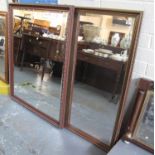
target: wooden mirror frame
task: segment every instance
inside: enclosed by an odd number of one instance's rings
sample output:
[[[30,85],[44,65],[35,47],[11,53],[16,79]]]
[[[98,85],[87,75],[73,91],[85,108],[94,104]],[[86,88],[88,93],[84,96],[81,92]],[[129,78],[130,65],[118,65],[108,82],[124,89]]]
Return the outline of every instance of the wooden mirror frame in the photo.
[[[143,110],[145,105],[145,101],[148,90],[153,90],[154,88],[154,82],[150,80],[144,79],[143,78],[139,80],[139,84],[138,85],[136,98],[134,108],[132,115],[134,117],[132,117],[127,129],[127,132],[123,138],[125,140],[133,143],[152,153],[154,153],[154,149],[134,138],[134,136],[136,129],[137,125],[139,121],[140,116]]]
[[[8,57],[8,27],[7,29],[8,25],[8,16],[7,12],[0,11],[0,16],[4,16],[6,20],[6,25],[5,40],[5,77],[0,77],[0,81],[1,80],[4,82],[9,83],[9,69],[8,62],[9,64]]]
[[[92,143],[107,152],[111,149],[114,144],[118,141],[120,134],[121,126],[123,121],[125,109],[125,104],[127,97],[133,68],[136,52],[138,41],[141,24],[142,20],[143,12],[141,11],[132,11],[122,10],[106,9],[90,8],[86,8],[76,7],[75,10],[74,18],[73,41],[72,51],[71,56],[72,58],[70,62],[69,68],[70,72],[68,77],[69,77],[68,81],[70,82],[68,86],[67,99],[68,106],[66,106],[66,111],[65,122],[64,127],[65,127],[74,133],[78,135]],[[106,144],[100,140],[70,124],[72,101],[74,85],[74,80],[76,64],[77,54],[78,38],[80,26],[79,21],[79,12],[99,13],[107,15],[113,15],[124,16],[122,15],[133,17],[135,18],[132,40],[130,50],[131,54],[127,64],[127,69],[126,74],[124,80],[119,107],[117,113],[115,124],[115,126],[112,135],[113,133],[112,139],[110,143],[110,145]]]
[[[143,12],[139,11],[135,11],[117,10],[109,9],[87,8],[83,8],[75,7],[64,5],[36,5],[14,4],[9,4],[9,41],[10,63],[10,80],[11,94],[11,98],[33,112],[42,118],[54,125],[61,128],[65,127],[76,134],[84,138],[102,149],[107,152],[111,149],[111,148],[117,141],[120,137],[120,131],[124,115],[125,104],[127,97],[133,68],[138,40]],[[72,98],[73,93],[74,77],[76,61],[77,53],[77,42],[79,26],[79,11],[100,13],[104,13],[110,15],[124,15],[128,16],[135,17],[135,21],[133,34],[131,46],[130,50],[131,54],[130,58],[128,61],[127,69],[124,82],[118,111],[117,115],[111,143],[108,145],[99,140],[92,136],[70,125],[70,121]],[[61,98],[60,120],[59,122],[40,111],[33,107],[23,100],[14,94],[14,74],[13,67],[14,63],[13,56],[13,26],[12,28],[13,22],[12,14],[14,9],[32,9],[47,10],[49,11],[55,9],[62,9],[69,10],[69,16],[67,33],[66,48],[66,53],[65,58],[63,80]]]
[[[8,49],[9,47],[10,61],[10,95],[13,100],[20,104],[34,113],[45,120],[54,125],[61,128],[63,123],[64,123],[64,111],[66,104],[66,98],[67,87],[68,80],[67,82],[68,77],[69,69],[68,71],[69,65],[68,61],[69,62],[71,50],[71,46],[72,38],[71,34],[73,27],[72,21],[73,23],[74,8],[70,6],[64,5],[41,5],[27,4],[23,4],[11,3],[13,4],[9,4],[9,35],[8,40],[9,38],[9,44]],[[62,76],[63,80],[62,81],[60,103],[60,109],[59,120],[57,120],[44,113],[32,106],[30,104],[14,94],[14,64],[13,41],[13,10],[15,9],[17,9],[22,10],[20,9],[34,10],[51,11],[52,13],[53,9],[55,12],[56,10],[60,11],[60,10],[64,11],[68,11],[68,16],[66,32],[66,36],[65,53],[65,59],[64,63]]]

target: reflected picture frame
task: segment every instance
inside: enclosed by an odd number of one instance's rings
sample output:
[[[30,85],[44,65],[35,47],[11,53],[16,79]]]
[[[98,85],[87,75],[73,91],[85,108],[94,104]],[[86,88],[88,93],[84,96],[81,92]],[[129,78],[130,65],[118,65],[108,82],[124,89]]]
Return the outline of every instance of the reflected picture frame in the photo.
[[[5,32],[4,33],[5,41],[4,45],[5,43],[4,47],[5,49],[4,53],[5,52],[4,66],[5,72],[4,70],[5,74],[4,72],[4,77],[0,76],[0,80],[6,83],[9,83],[9,67],[8,52],[8,27],[7,29],[8,23],[8,16],[7,12],[1,11],[0,12],[0,16],[5,18]]]

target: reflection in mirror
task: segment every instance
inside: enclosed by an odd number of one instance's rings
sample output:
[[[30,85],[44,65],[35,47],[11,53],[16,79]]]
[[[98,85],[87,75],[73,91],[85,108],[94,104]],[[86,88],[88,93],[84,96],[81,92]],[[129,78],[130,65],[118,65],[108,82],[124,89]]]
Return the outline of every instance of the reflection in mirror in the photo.
[[[153,91],[148,91],[144,102],[144,106],[141,113],[137,124],[136,127],[134,135],[134,139],[135,139],[144,144],[152,148],[154,147],[154,95]]]
[[[1,79],[5,81],[6,81],[6,51],[5,47],[6,35],[6,17],[0,13],[0,79]]]
[[[13,16],[14,24],[13,22],[14,44],[14,94],[22,99],[37,109],[56,120],[59,120],[60,103],[61,93],[61,84],[63,71],[63,67],[65,54],[66,32],[67,21],[68,17],[68,12],[64,11],[53,11],[53,12],[37,10],[13,10]]]
[[[126,70],[126,65],[128,61],[130,54],[130,47],[134,25],[135,19],[132,17],[107,15],[87,13],[80,13],[80,24],[78,40],[77,57],[77,61],[73,94],[73,100],[71,116],[71,122],[70,124],[77,128],[107,144],[110,144],[112,137],[115,124],[121,92]]]

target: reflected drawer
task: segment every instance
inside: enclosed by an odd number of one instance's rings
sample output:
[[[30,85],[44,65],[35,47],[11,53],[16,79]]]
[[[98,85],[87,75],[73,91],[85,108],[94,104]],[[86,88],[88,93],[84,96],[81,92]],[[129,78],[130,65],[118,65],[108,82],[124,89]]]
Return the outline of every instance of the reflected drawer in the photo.
[[[48,41],[47,41],[40,39],[36,40],[36,38],[26,38],[25,41],[26,44],[33,46],[37,46],[45,48],[49,47],[48,46]]]
[[[80,52],[78,52],[78,60],[79,60],[95,65],[106,68],[107,69],[113,70],[117,72],[121,71],[122,67],[124,64],[123,62],[112,60],[113,59],[99,57],[92,54],[88,54]]]

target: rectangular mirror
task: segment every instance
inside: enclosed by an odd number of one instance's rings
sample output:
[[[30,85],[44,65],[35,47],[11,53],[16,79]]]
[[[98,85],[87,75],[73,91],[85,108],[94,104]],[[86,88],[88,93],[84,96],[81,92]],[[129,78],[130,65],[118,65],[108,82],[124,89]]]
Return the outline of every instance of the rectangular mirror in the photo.
[[[152,154],[154,151],[154,81],[153,81],[146,79],[140,79],[138,85],[136,98],[135,103],[133,109],[131,120],[129,126],[128,124],[127,132],[124,137],[124,141],[125,140],[129,141],[151,152]]]
[[[142,16],[142,12],[131,11],[127,11],[78,8],[63,6],[22,5],[12,4],[10,6],[10,42],[13,43],[9,46],[12,52],[11,59],[11,96],[17,101],[27,108],[53,123],[54,122],[61,127],[65,127],[88,140],[108,152],[111,147],[118,139],[119,134],[124,114],[124,107],[133,65],[141,22]]]
[[[69,7],[46,6],[28,5],[23,5],[11,4],[12,14],[12,39],[13,47],[12,52],[13,66],[13,73],[12,77],[13,83],[13,96],[14,96],[28,108],[38,113],[44,117],[48,118],[58,124],[60,121],[60,115],[61,107],[64,101],[62,101],[63,95],[63,85],[66,81],[65,82],[66,74],[66,61],[68,58],[69,49],[68,45],[70,44],[67,38],[69,35],[70,22],[68,22],[70,18],[69,11]]]
[[[135,51],[133,50],[136,45],[135,40],[135,35],[138,35],[138,31],[137,27],[139,24],[140,20],[137,20],[141,13],[129,13],[121,11],[107,10],[109,11],[103,10],[103,11],[95,9],[81,9],[76,10],[77,21],[76,24],[76,44],[74,60],[76,63],[73,62],[74,66],[74,71],[72,74],[72,83],[71,90],[72,96],[70,99],[71,105],[71,114],[68,120],[68,128],[73,131],[94,143],[100,146],[108,148],[114,140],[114,134],[120,129],[117,129],[118,122],[119,116],[121,109],[123,112],[123,105],[122,101],[123,95],[127,89],[126,84],[127,76],[129,76],[129,69],[131,64],[131,60],[133,60]]]
[[[7,13],[5,12],[1,12],[0,10],[0,80],[5,81],[3,82],[8,82],[8,55],[7,40]]]
[[[145,98],[141,112],[135,128],[134,135],[133,133],[133,138],[140,142],[141,143],[142,143],[153,149],[154,147],[154,92],[150,90],[148,90]]]

